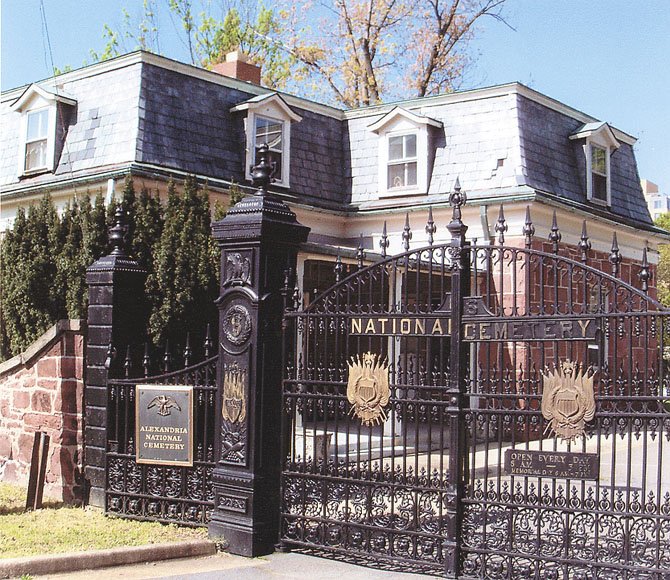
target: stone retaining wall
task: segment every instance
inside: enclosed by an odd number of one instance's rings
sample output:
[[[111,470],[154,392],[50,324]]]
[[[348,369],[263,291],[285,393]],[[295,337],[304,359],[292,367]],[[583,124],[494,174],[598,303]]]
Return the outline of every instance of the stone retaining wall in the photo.
[[[0,480],[27,486],[35,431],[44,431],[50,439],[44,495],[70,503],[80,503],[83,499],[83,414],[85,331],[85,322],[78,320],[62,320],[52,327],[25,351],[0,365]]]

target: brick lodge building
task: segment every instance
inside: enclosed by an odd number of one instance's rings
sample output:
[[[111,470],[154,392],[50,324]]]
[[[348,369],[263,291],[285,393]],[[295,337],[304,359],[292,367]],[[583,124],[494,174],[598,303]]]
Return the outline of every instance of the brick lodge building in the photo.
[[[468,239],[482,245],[504,242],[511,247],[525,247],[531,225],[535,234],[528,244],[549,254],[556,249],[579,260],[588,241],[588,263],[607,272],[612,270],[613,231],[616,235],[617,276],[637,287],[644,252],[650,264],[650,292],[653,297],[659,245],[668,241],[668,234],[653,225],[641,188],[634,152],[634,136],[519,83],[514,83],[349,110],[343,110],[259,86],[260,70],[235,59],[216,70],[206,70],[140,51],[4,92],[1,97],[2,133],[0,137],[0,228],[10,228],[18,207],[36,203],[47,191],[61,209],[73,196],[103,192],[108,201],[120,195],[126,175],[163,197],[170,178],[179,184],[188,174],[207,184],[212,199],[226,201],[233,183],[252,193],[251,172],[259,145],[267,142],[275,169],[271,191],[284,201],[311,230],[298,255],[297,283],[306,304],[335,281],[334,266],[339,255],[344,264],[354,265],[362,248],[366,262],[378,261],[380,253],[397,254],[405,248],[449,241],[447,226],[453,212],[448,199],[458,180],[468,199],[462,211]],[[522,277],[501,281],[500,295],[511,304],[525,288]],[[25,466],[26,456],[7,444],[0,455],[0,475],[15,461]],[[10,418],[22,415],[12,399],[2,409],[0,436],[11,432]],[[62,446],[74,450],[82,439],[72,435]],[[14,367],[0,367],[0,386]],[[594,360],[606,348],[593,340]],[[81,372],[67,383],[81,390]],[[37,402],[46,414],[63,411]],[[75,406],[67,412],[74,417],[82,411]],[[69,462],[82,461],[73,450]]]

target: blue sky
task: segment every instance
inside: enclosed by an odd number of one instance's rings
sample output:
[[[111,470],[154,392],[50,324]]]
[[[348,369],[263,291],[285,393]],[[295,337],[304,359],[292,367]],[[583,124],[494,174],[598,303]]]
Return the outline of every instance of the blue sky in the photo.
[[[637,138],[636,151],[640,176],[658,183],[662,190],[670,194],[670,0],[508,0],[506,16],[514,30],[492,19],[483,22],[473,48],[478,57],[463,88],[469,88],[518,81],[615,126]],[[139,13],[142,0],[42,0],[52,52],[47,46],[39,0],[1,0],[1,85],[4,90],[48,77],[51,69],[51,53],[55,66],[77,68],[90,58],[89,49],[101,50],[103,23],[118,29],[121,23],[121,7],[125,5],[131,14]],[[161,50],[166,56],[187,61],[186,49],[177,38],[172,21],[162,23]]]

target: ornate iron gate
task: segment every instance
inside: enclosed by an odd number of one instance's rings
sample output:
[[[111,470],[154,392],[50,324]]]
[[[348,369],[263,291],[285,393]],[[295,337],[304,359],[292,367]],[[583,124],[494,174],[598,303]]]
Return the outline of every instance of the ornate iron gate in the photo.
[[[643,291],[619,280],[621,259],[615,237],[609,261],[612,276],[587,264],[591,251],[585,230],[579,246],[559,256],[560,233],[555,223],[547,245],[535,239],[530,216],[526,221],[523,247],[505,246],[506,223],[501,209],[495,244],[468,246],[459,210],[465,198],[458,190],[452,196],[451,244],[432,245],[433,223],[429,218],[429,247],[409,251],[409,226],[404,236],[405,252],[360,270],[340,281],[305,308],[286,313],[287,345],[283,400],[285,459],[282,474],[281,542],[286,546],[329,552],[347,558],[458,577],[493,578],[670,578],[670,389],[663,360],[669,313],[645,294],[650,277],[646,256],[635,269]]]
[[[214,465],[216,372],[218,356],[209,356],[214,344],[208,329],[201,363],[190,364],[194,357],[188,339],[181,358],[183,368],[171,372],[174,360],[167,347],[159,356],[160,365],[153,365],[148,350],[139,345],[127,348],[125,359],[113,366],[126,377],[108,380],[106,452],[106,511],[124,517],[203,527],[209,523],[214,501],[212,486],[212,473]],[[144,384],[193,386],[193,465],[188,467],[179,466],[138,464],[136,460],[136,386]],[[159,366],[163,374],[150,375],[150,370]]]

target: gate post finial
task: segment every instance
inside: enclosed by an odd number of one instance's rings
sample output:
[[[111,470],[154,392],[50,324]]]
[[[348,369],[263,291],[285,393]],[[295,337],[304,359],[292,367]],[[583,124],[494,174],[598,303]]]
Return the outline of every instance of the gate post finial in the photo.
[[[268,187],[272,181],[272,176],[276,169],[268,162],[269,148],[268,143],[263,143],[258,150],[259,160],[257,164],[252,167],[251,176],[253,184],[258,190],[256,195],[263,196],[268,193]]]
[[[118,204],[115,211],[114,218],[114,224],[109,231],[109,242],[113,249],[110,254],[110,255],[122,257],[127,257],[126,244],[126,238],[128,234],[128,227],[126,219],[126,214],[122,204]]]

